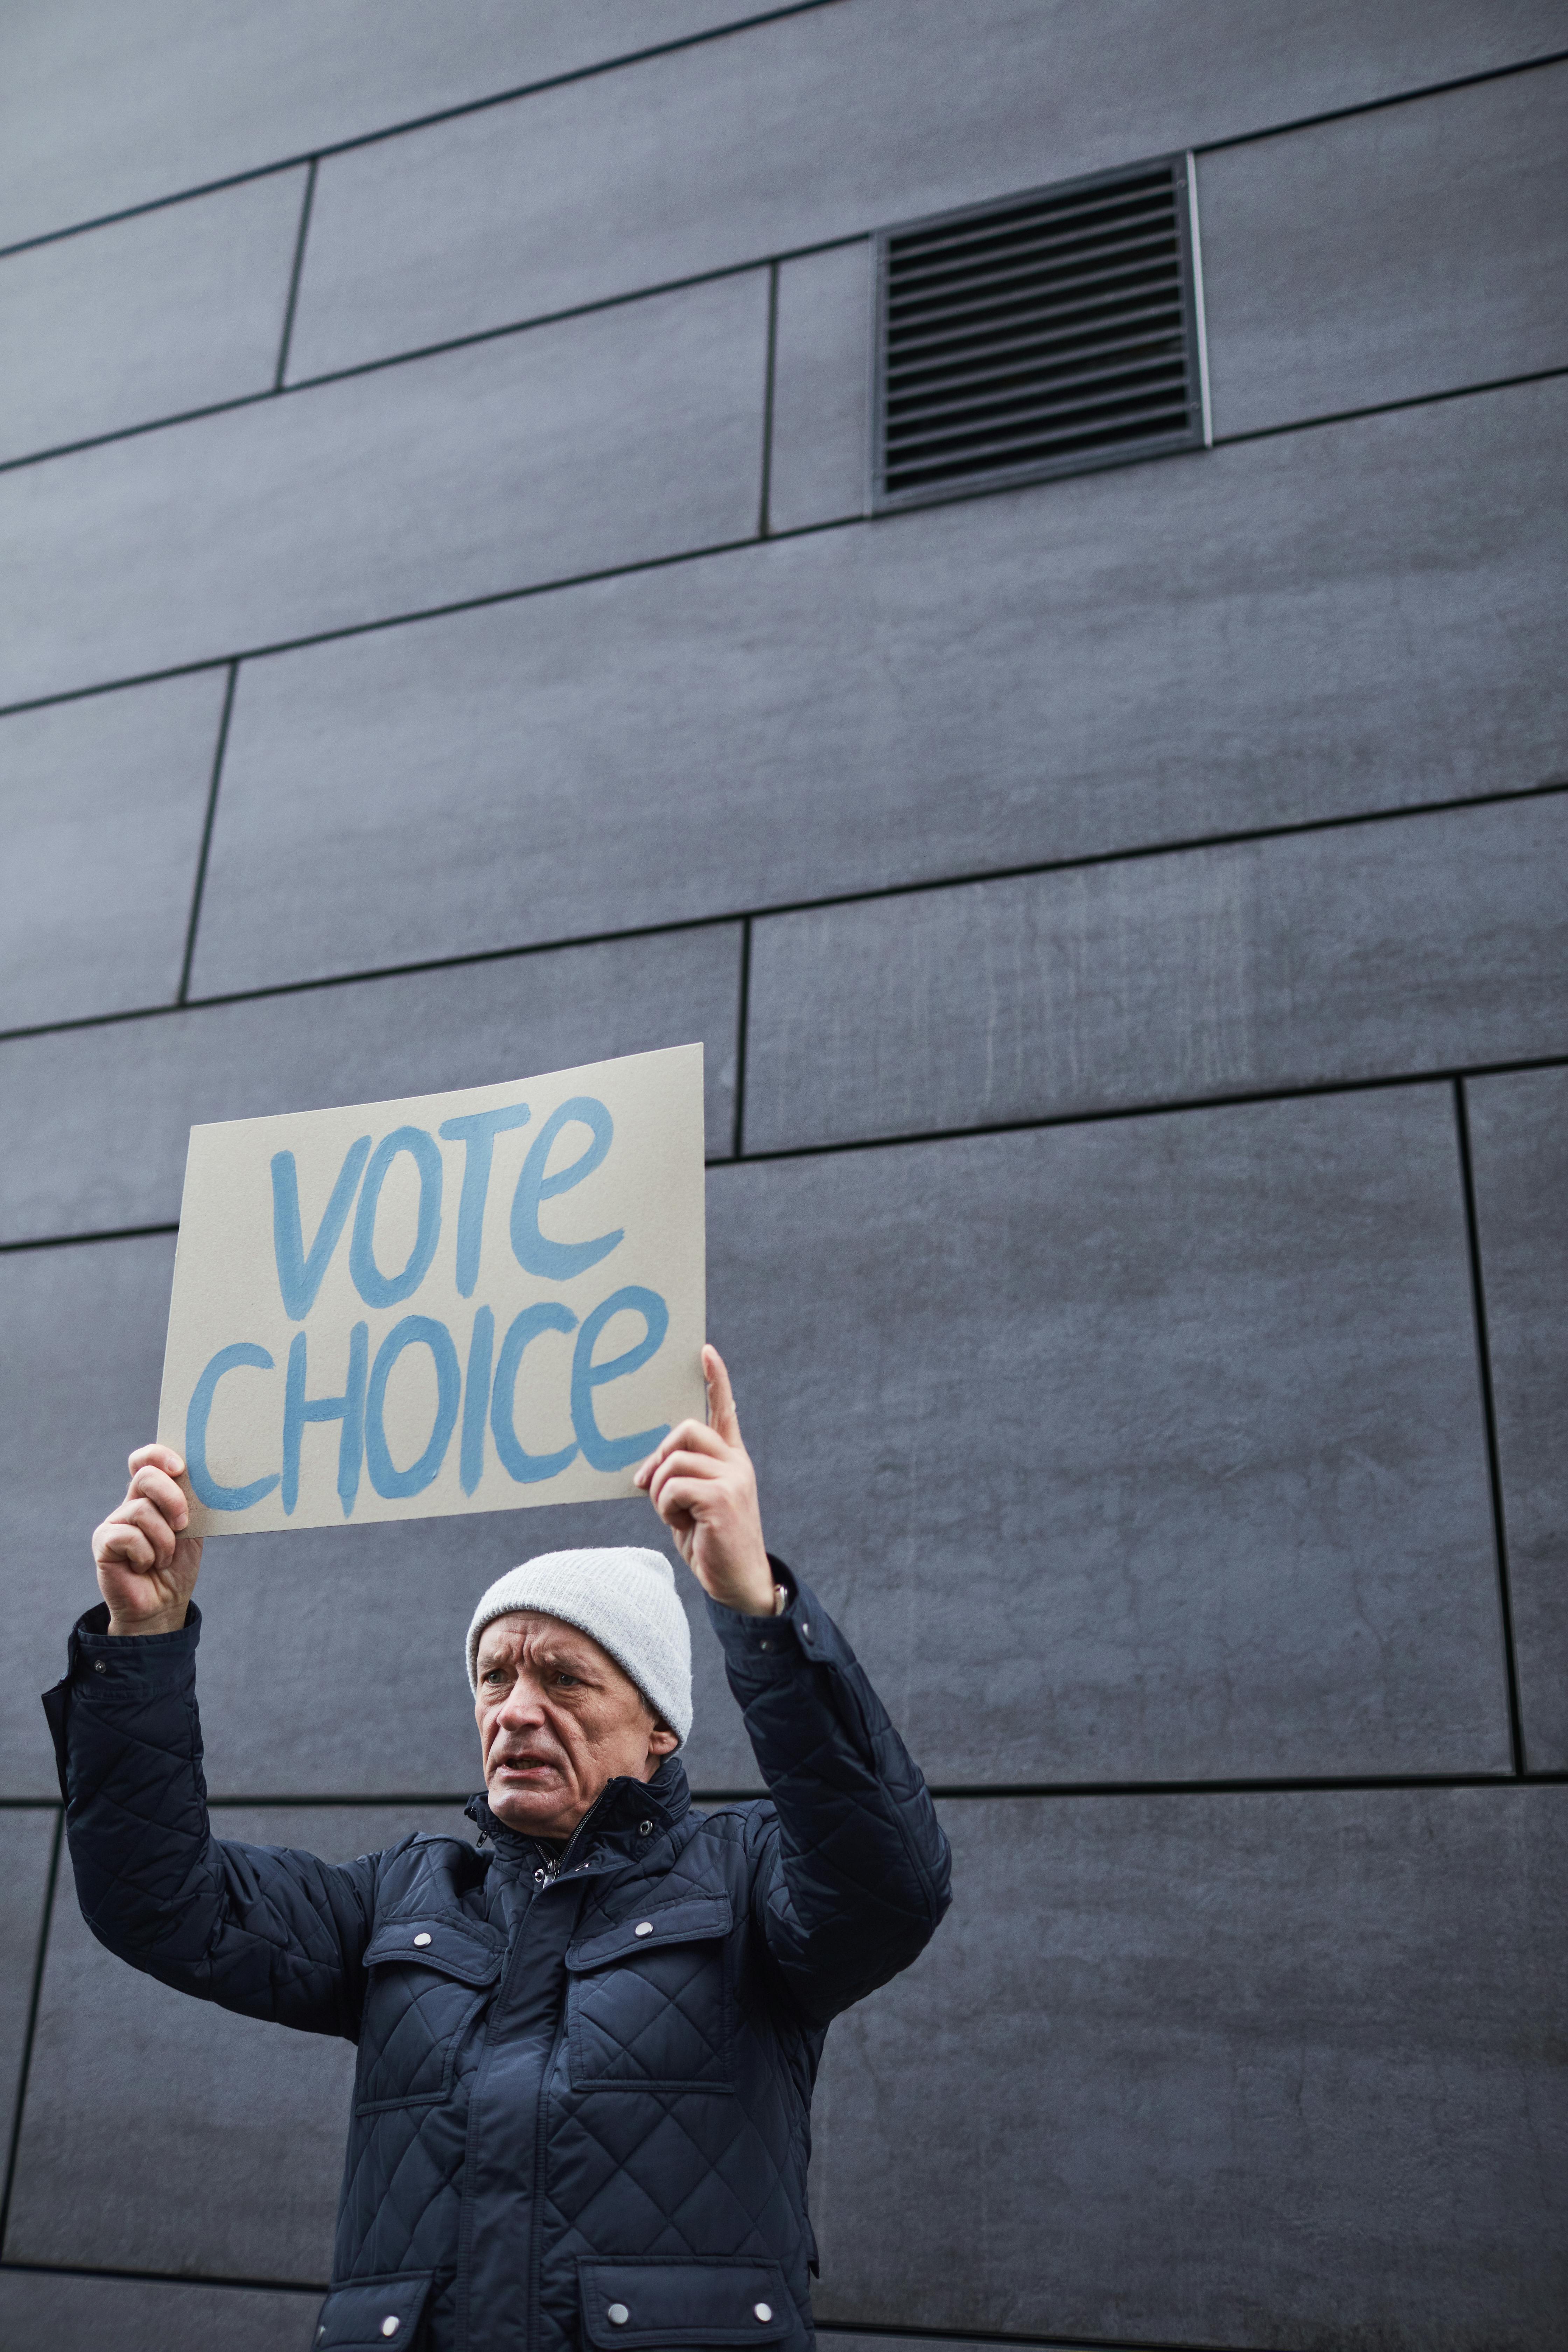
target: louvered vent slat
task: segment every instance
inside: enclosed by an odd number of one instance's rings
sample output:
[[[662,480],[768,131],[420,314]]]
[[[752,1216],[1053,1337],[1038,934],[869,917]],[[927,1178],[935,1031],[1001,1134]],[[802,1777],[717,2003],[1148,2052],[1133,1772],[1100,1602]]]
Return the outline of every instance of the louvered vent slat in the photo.
[[[976,367],[976,359],[997,367],[1019,363],[1030,351],[1044,354],[1083,348],[1110,349],[1118,341],[1141,339],[1183,322],[1182,306],[1163,298],[1143,301],[1131,309],[1119,304],[1115,320],[1105,323],[1091,310],[1039,328],[1028,322],[1015,331],[984,335],[978,355],[973,350],[973,337],[967,331],[930,339],[921,348],[911,351],[899,366],[886,371],[889,395],[910,384]]]
[[[1185,157],[889,232],[881,241],[877,504],[882,507],[1202,444],[1205,433],[1194,251]]]
[[[1160,229],[1097,239],[1090,245],[994,259],[986,268],[943,271],[939,278],[924,279],[913,287],[896,285],[889,290],[889,316],[899,321],[949,309],[955,297],[969,308],[986,300],[1000,301],[1058,287],[1065,288],[1142,267],[1179,280],[1179,261],[1170,251],[1169,234],[1163,225]]]
[[[1104,401],[1124,398],[1131,389],[1157,386],[1164,402],[1173,391],[1178,400],[1185,394],[1180,376],[1173,377],[1169,365],[1130,362],[1120,367],[1098,370],[1055,386],[986,397],[983,400],[942,404],[908,413],[899,420],[910,446],[923,447],[936,441],[952,442],[985,430],[992,422],[1102,404]]]

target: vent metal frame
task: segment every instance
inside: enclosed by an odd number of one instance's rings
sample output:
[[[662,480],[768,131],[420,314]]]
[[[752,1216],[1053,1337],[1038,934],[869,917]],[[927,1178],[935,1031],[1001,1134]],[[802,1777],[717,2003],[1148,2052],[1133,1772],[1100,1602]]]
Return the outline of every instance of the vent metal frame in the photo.
[[[1016,191],[956,210],[926,215],[882,228],[875,236],[875,290],[871,308],[872,381],[868,466],[870,487],[869,511],[874,515],[994,492],[1052,478],[1120,467],[1208,447],[1213,443],[1194,158],[1192,151],[1177,151],[1089,175]],[[912,234],[982,222],[1040,200],[1065,197],[1139,179],[1163,170],[1171,173],[1178,252],[1187,415],[1184,426],[1132,443],[986,467],[940,482],[889,490],[886,487],[889,255],[895,242]]]

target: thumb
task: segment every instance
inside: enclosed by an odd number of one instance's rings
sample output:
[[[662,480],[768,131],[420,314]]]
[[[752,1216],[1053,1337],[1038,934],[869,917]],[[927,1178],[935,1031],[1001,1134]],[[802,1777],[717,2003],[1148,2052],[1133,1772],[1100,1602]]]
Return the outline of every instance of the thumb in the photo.
[[[702,1358],[703,1369],[709,1394],[710,1425],[725,1443],[738,1446],[743,1445],[729,1374],[721,1358],[712,1345],[705,1345]]]

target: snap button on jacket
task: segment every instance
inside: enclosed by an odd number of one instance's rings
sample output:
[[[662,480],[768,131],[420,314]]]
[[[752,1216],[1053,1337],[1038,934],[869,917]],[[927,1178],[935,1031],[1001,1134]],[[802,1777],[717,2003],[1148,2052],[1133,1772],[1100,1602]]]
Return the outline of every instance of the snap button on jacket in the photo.
[[[829,2021],[915,1958],[949,1904],[949,1852],[923,1782],[851,1652],[817,1600],[779,1568],[793,1594],[782,1617],[756,1621],[709,1605],[770,1799],[697,1811],[677,1757],[647,1781],[613,1780],[563,1855],[504,1828],[478,1797],[468,1807],[481,1840],[420,1836],[348,1864],[216,1839],[207,1817],[195,1688],[198,1611],[177,1634],[112,1640],[100,1607],[72,1631],[67,1676],[44,1699],[59,1760],[77,1894],[89,1926],[110,1949],[167,1984],[247,2015],[355,2042],[359,2055],[331,2274],[315,2339],[323,2352],[395,2342],[437,2352],[607,2352],[608,2346],[810,2347],[809,2280],[816,2256],[805,2197],[811,2091]]]

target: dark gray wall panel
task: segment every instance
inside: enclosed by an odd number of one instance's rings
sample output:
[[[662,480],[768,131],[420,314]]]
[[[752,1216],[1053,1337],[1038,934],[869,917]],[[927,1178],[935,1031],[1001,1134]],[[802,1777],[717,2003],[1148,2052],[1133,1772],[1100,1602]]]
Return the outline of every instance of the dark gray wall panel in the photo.
[[[6,29],[8,133],[0,155],[0,217],[10,243],[329,144],[691,34],[752,12],[731,0],[479,0],[457,12],[432,13],[422,0],[271,0],[193,10],[188,0],[141,0],[132,13],[113,0],[51,0],[49,6],[12,12]],[[1538,36],[1533,5],[1521,31],[1527,44]]]
[[[1526,1760],[1535,1769],[1568,1769],[1568,1579],[1563,1574],[1568,1529],[1568,1071],[1556,1069],[1470,1082],[1468,1089]]]
[[[930,2339],[879,2332],[875,2335],[859,2334],[836,2324],[819,2329],[831,2352],[929,2352]],[[946,2336],[942,2339],[945,2352],[990,2352],[985,2344]],[[1076,2347],[1076,2352],[1122,2352],[1122,2347],[1099,2345],[1093,2347]],[[1050,2347],[1041,2347],[1041,2352],[1075,2352],[1075,2347],[1061,2347],[1059,2342]],[[1009,2343],[1018,2343],[1027,2352],[1026,2338],[1009,2337]]]
[[[296,377],[410,348],[1163,152],[1258,130],[1530,56],[1563,43],[1561,7],[1520,5],[1500,16],[1454,0],[1394,0],[1372,11],[1338,0],[1296,8],[1246,0],[1152,0],[1117,41],[1093,0],[853,0],[330,160],[321,171],[290,371]]]
[[[784,530],[863,514],[868,507],[873,247],[866,241],[784,263],[779,270],[770,471],[770,528]]]
[[[304,2283],[327,2280],[353,2068],[351,2045],[232,2015],[144,1978],[96,1944],[79,1916],[68,1870],[63,1869],[55,1904],[5,2252],[15,2260]],[[248,1843],[300,1846],[332,1861],[371,1852],[416,1830],[473,1834],[453,1811],[391,1809],[219,1811],[217,1833]]]
[[[0,599],[0,699],[19,700],[458,600],[742,538],[757,528],[765,349],[765,272],[687,289],[0,474],[0,530],[9,548]]]
[[[173,1237],[158,1236],[110,1244],[0,1255],[0,1326],[6,1337],[0,1379],[0,1466],[15,1500],[9,1551],[7,1640],[0,1653],[0,1795],[58,1799],[58,1775],[38,1695],[63,1673],[69,1626],[99,1599],[90,1553],[91,1530],[125,1492],[127,1454],[154,1433],[174,1249]]]
[[[43,1928],[48,1867],[58,1815],[55,1810],[0,1810],[0,1879],[6,1895],[0,1908],[0,2114],[8,2137],[23,2060],[26,2032]]]
[[[1557,519],[1568,492],[1568,389],[1548,383],[901,516],[258,663],[241,674],[215,841],[197,984],[211,991],[365,968],[390,929],[416,957],[501,946],[1538,782],[1561,769],[1568,719],[1567,613]]]
[[[173,1001],[177,991],[226,685],[226,673],[216,671],[11,716],[0,721],[0,826],[5,845],[5,921],[0,932],[0,1030],[79,1018]]]
[[[312,2337],[320,2297],[309,2293],[99,2278],[0,2270],[0,2341],[18,2348],[47,2346],[50,2352],[305,2352]]]
[[[821,1587],[931,1780],[949,1784],[1504,1770],[1510,1762],[1500,1620],[1453,1105],[1436,1086],[717,1169],[710,1174],[710,1328],[731,1369],[773,1549]],[[700,1768],[709,1786],[750,1779],[743,1738],[704,1700],[715,1734]]]
[[[816,2306],[823,2317],[1117,2342],[1347,2347],[1347,2352],[1540,2352],[1562,2345],[1568,2273],[1561,2220],[1568,2192],[1568,2090],[1555,2038],[1568,1901],[1568,1790],[1515,1789],[983,1802],[943,1808],[957,1855],[955,1908],[914,1970],[833,2026],[817,2099],[813,2193],[824,2264]]]
[[[779,916],[754,927],[750,991],[745,1145],[756,1151],[1495,1062],[1568,1051],[1568,793]]]
[[[271,387],[276,373],[305,182],[301,168],[0,258],[0,461]]]
[[[15,1140],[0,1166],[0,1240],[122,1230],[177,1219],[190,1124],[489,1083],[673,1044],[704,1042],[710,1152],[731,1150],[739,987],[739,927],[718,926],[220,1005],[0,1043],[0,1119]],[[113,1151],[103,1149],[104,1119],[134,1099],[139,1108]]]
[[[1557,65],[1201,157],[1198,181],[1214,426],[1217,435],[1247,432],[1568,363],[1568,66]]]

